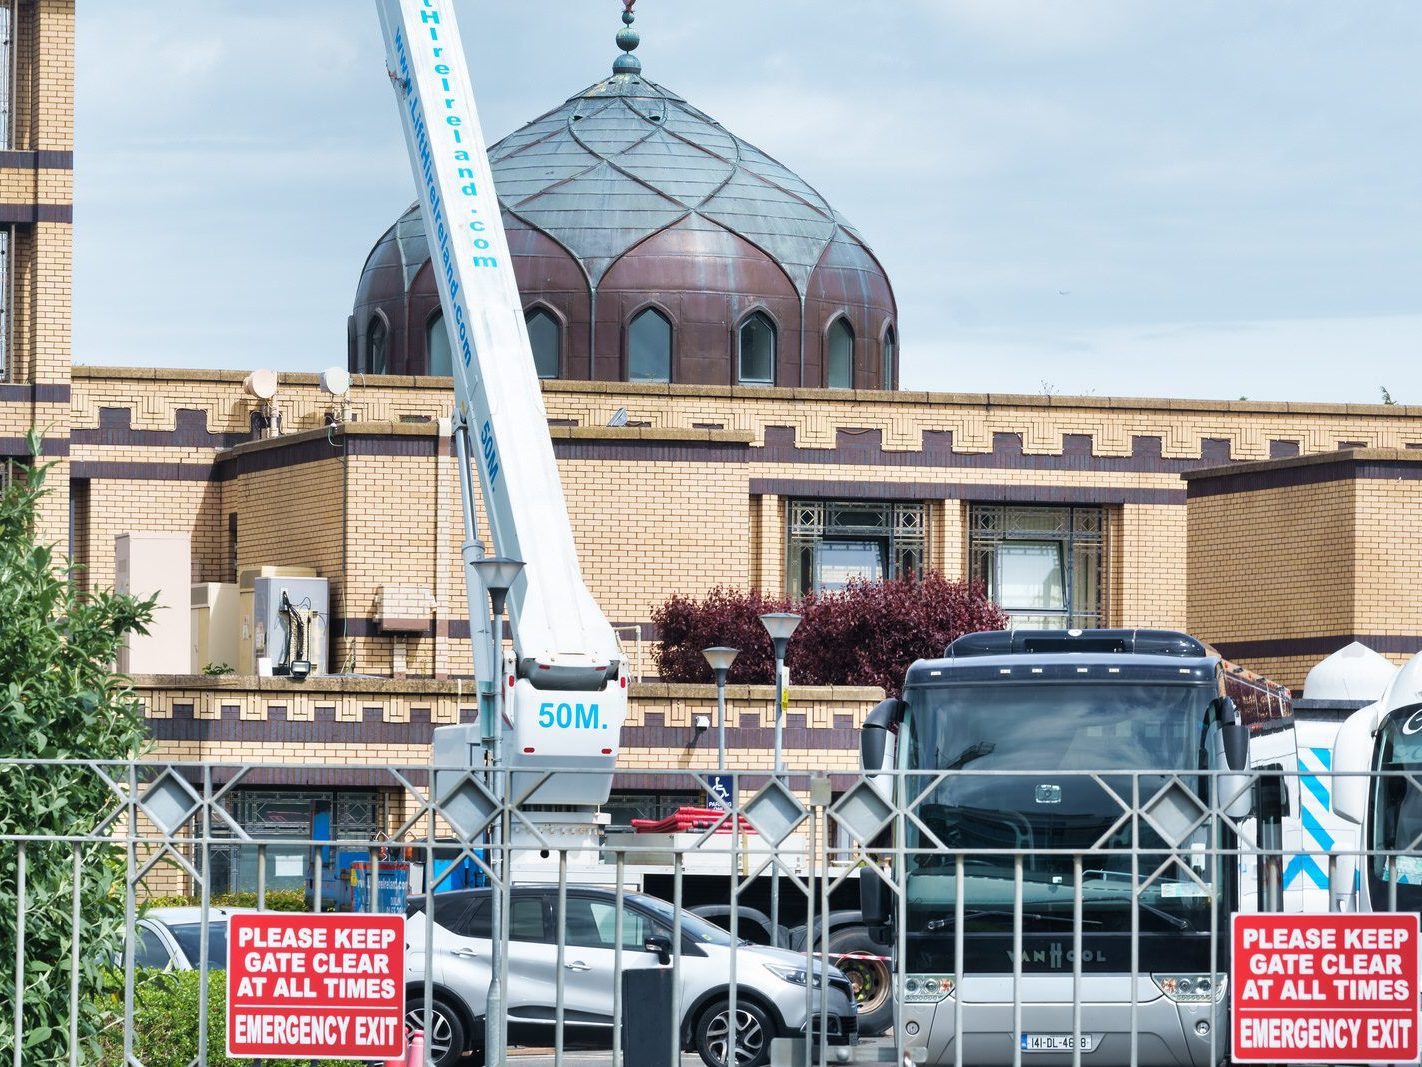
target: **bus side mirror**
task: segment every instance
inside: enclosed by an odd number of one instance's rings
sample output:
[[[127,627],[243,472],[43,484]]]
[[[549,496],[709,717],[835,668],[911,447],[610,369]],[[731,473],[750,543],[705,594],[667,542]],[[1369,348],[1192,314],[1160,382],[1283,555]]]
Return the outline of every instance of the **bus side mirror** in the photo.
[[[1332,766],[1332,810],[1340,819],[1359,825],[1365,820],[1370,777],[1373,743],[1372,738],[1373,706],[1349,717],[1340,727],[1335,739]]]
[[[860,892],[861,916],[871,938],[878,944],[889,944],[891,939],[892,903],[889,888],[878,868],[869,863],[860,868],[858,881]]]
[[[874,707],[867,717],[861,730],[861,770],[869,776],[885,770],[890,751],[890,738],[903,718],[904,701],[896,698],[887,698]]]

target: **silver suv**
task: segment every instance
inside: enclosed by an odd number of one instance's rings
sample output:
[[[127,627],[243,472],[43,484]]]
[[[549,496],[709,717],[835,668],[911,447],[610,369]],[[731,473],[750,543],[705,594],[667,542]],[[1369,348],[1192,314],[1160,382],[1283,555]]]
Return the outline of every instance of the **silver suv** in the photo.
[[[434,995],[428,1044],[436,1067],[482,1064],[485,1008],[490,977],[490,891],[485,889],[435,894],[432,963]],[[566,894],[564,981],[565,1047],[608,1048],[612,1044],[616,892],[606,887],[570,886]],[[556,886],[517,886],[512,891],[509,913],[508,982],[505,995],[510,1044],[552,1045],[556,1003],[558,895]],[[807,978],[804,955],[743,942],[736,947],[738,1044],[735,1067],[759,1067],[769,1062],[771,1039],[806,1033]],[[708,1067],[727,1067],[731,938],[725,931],[685,911],[681,914],[681,1047],[696,1050]],[[622,946],[624,970],[662,966],[670,947],[674,912],[670,903],[642,894],[624,894]],[[425,941],[428,928],[424,897],[411,898],[407,912],[407,1017],[412,1027],[424,1030]],[[828,1042],[837,1045],[857,1043],[857,1010],[848,978],[831,967],[827,974]],[[814,1008],[810,1027],[819,1032],[819,989],[809,991]]]

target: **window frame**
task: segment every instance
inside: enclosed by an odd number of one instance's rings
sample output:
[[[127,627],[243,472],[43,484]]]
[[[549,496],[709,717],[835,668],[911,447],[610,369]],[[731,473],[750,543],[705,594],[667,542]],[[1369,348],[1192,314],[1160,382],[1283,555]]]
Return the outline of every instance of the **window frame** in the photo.
[[[1032,628],[1091,628],[1109,625],[1109,510],[1101,505],[1052,505],[973,503],[969,508],[968,552],[970,580],[982,582],[988,596],[1013,619],[1014,625]],[[1003,579],[1001,546],[1013,544],[1055,544],[1059,562],[1057,575],[1062,587],[1062,610],[1005,604],[1000,599]],[[1043,522],[1035,526],[1025,518],[1035,512]],[[1056,529],[1044,526],[1056,514]]]
[[[824,544],[856,544],[874,542],[879,548],[883,578],[891,579],[924,574],[928,566],[928,504],[923,501],[892,501],[794,498],[787,501],[785,591],[788,596],[800,596],[826,589],[819,577],[818,548]],[[879,517],[874,523],[853,522],[853,516],[877,510]]]
[[[452,345],[449,346],[450,365],[447,372],[436,372],[433,363],[433,346],[431,342],[437,322],[442,329],[444,315],[442,305],[436,305],[425,319],[424,349],[425,361],[424,366],[426,374],[433,376],[452,376],[454,354]],[[444,330],[444,335],[448,343],[448,331]]]
[[[624,357],[625,381],[635,384],[671,384],[674,380],[674,369],[676,346],[676,323],[670,312],[659,304],[653,302],[641,306],[628,318],[625,334],[626,339]],[[655,378],[648,377],[632,378],[634,331],[641,320],[649,314],[660,318],[667,327],[666,376]]]
[[[737,384],[756,386],[774,386],[777,378],[779,328],[776,321],[765,308],[757,306],[742,316],[735,328],[736,378]],[[745,351],[744,331],[756,321],[762,321],[769,330],[770,346],[768,376],[761,378],[748,377],[745,372]]]
[[[855,371],[854,362],[858,338],[848,314],[841,311],[831,320],[825,332],[824,381],[826,389],[852,390],[854,386]],[[849,345],[848,350],[847,384],[839,385],[832,381],[834,344],[837,333],[848,338]]]
[[[880,334],[880,352],[881,388],[886,391],[895,389],[895,378],[898,356],[898,342],[897,333],[893,320],[887,320]]]
[[[390,341],[392,334],[388,320],[382,309],[375,309],[370,316],[362,333],[361,346],[364,357],[363,362],[364,373],[377,374],[390,374]],[[381,329],[381,342],[380,350],[382,357],[382,365],[378,370],[375,365],[374,352],[372,345],[372,337],[377,326]]]
[[[556,380],[563,376],[566,323],[563,317],[555,308],[543,301],[537,301],[524,309],[524,320],[530,343],[530,350],[534,364],[536,376],[541,380]],[[556,333],[556,339],[554,357],[556,363],[552,374],[544,374],[538,366],[538,354],[533,342],[531,327],[532,318],[540,315],[545,316],[553,323]]]

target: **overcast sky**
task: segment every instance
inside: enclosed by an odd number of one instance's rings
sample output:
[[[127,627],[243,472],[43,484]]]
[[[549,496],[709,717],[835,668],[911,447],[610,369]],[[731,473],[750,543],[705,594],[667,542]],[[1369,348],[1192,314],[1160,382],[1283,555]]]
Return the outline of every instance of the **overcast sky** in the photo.
[[[644,72],[800,173],[858,227],[887,267],[899,302],[905,389],[1377,402],[1383,386],[1399,401],[1422,403],[1422,4],[1141,0],[716,0],[641,0],[638,21]],[[81,0],[78,7],[74,355],[76,363],[307,370],[345,363],[346,320],[366,253],[413,198],[413,183],[384,66],[375,9],[366,0]],[[494,140],[610,73],[621,4],[615,0],[462,0],[461,22],[485,131]]]

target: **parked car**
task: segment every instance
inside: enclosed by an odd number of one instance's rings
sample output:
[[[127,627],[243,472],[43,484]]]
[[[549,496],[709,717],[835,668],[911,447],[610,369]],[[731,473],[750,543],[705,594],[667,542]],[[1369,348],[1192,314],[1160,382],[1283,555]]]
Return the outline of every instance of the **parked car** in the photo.
[[[424,897],[411,898],[407,911],[407,1021],[412,1028],[424,1029],[427,931],[433,983],[432,1016],[426,1038],[436,1067],[481,1063],[491,956],[491,896],[488,888],[436,894],[432,928]],[[569,886],[566,893],[564,975],[565,1047],[608,1048],[612,1041],[617,893],[607,887]],[[552,1045],[556,1004],[558,891],[555,886],[517,886],[511,892],[505,1006],[510,1044]],[[805,1033],[808,982],[804,955],[743,942],[736,949],[738,1067],[760,1067],[769,1062],[772,1039]],[[728,995],[732,942],[727,932],[690,913],[682,912],[680,1045],[698,1052],[708,1067],[725,1067],[730,1028]],[[669,903],[641,893],[624,894],[622,942],[624,969],[661,966],[672,945],[674,910]],[[838,1045],[857,1043],[857,1010],[849,980],[832,966],[825,972],[828,1042]],[[821,993],[810,991],[814,1008],[808,1027],[818,1030]]]
[[[198,968],[201,958],[202,909],[198,907],[161,907],[148,910],[135,924],[134,967],[149,967],[167,970],[193,970]],[[226,939],[228,916],[241,913],[255,913],[258,909],[246,908],[212,907],[208,909],[208,970],[225,970],[227,958]],[[121,965],[123,961],[121,956],[116,962]]]

